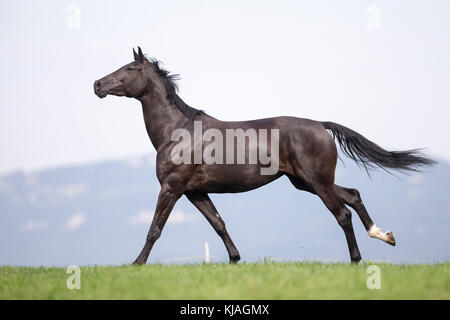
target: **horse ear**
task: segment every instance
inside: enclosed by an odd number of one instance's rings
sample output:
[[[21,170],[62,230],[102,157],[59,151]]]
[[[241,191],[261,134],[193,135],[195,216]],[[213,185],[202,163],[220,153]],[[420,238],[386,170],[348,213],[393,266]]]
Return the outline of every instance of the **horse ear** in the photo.
[[[144,56],[142,51],[140,47],[138,45],[138,59],[141,63],[144,62],[145,57]]]
[[[133,53],[134,59],[136,62],[139,58],[139,57],[134,48],[133,49]]]

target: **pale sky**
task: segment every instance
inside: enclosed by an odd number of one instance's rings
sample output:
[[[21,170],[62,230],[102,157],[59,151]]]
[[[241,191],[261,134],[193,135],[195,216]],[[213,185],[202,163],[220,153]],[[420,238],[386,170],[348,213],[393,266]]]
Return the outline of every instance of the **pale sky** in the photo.
[[[427,148],[430,155],[450,161],[450,125],[450,1],[157,1],[1,1],[0,17],[2,48],[0,55],[0,88],[0,174],[18,170],[32,170],[143,154],[153,150],[145,131],[140,105],[136,100],[116,97],[97,98],[92,91],[93,81],[132,61],[132,47],[140,45],[145,53],[163,61],[166,68],[181,75],[180,95],[187,103],[223,120],[242,120],[282,115],[287,115],[338,122],[355,130],[388,149]],[[79,26],[76,20],[71,5],[80,10]]]

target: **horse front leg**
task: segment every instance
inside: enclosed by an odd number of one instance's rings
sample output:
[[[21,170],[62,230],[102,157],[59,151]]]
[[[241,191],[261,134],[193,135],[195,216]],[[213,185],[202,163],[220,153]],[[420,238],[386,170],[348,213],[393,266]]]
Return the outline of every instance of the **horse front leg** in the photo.
[[[152,248],[157,239],[160,237],[162,230],[177,200],[178,200],[182,193],[171,187],[167,184],[162,184],[161,189],[159,194],[154,216],[149,230],[147,236],[145,244],[141,252],[137,258],[133,263],[133,265],[138,265],[145,264]]]
[[[240,256],[238,251],[228,233],[224,222],[221,218],[214,205],[209,197],[206,193],[202,193],[186,192],[185,195],[204,216],[224,242],[226,249],[229,255],[230,263],[236,263],[240,260]]]

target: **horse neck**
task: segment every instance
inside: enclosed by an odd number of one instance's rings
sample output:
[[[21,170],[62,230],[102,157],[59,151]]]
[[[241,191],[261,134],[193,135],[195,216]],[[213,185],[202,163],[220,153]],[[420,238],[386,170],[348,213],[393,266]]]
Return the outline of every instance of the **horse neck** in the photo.
[[[172,133],[175,129],[184,127],[189,120],[176,106],[169,103],[166,98],[157,97],[153,97],[149,95],[145,95],[140,99],[142,106],[144,120],[147,132],[152,143],[157,152],[165,144],[170,142]]]

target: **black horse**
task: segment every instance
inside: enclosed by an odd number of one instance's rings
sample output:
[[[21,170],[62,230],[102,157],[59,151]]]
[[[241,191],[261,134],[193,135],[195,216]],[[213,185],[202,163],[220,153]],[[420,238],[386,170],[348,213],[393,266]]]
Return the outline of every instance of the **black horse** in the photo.
[[[238,262],[240,256],[227,231],[224,223],[207,193],[232,193],[248,191],[262,186],[282,176],[286,175],[297,189],[317,194],[331,212],[345,233],[352,262],[358,263],[361,259],[353,229],[350,210],[346,206],[354,208],[370,236],[395,246],[394,234],[389,231],[383,232],[373,223],[362,201],[358,190],[335,185],[335,169],[338,156],[335,138],[344,153],[366,169],[380,167],[385,169],[417,171],[420,166],[431,165],[435,162],[420,154],[417,150],[399,151],[386,151],[356,132],[339,124],[292,117],[280,117],[248,121],[230,122],[221,121],[185,104],[177,94],[176,76],[161,68],[157,60],[146,58],[139,47],[137,54],[133,48],[134,61],[95,82],[94,87],[95,94],[101,98],[109,94],[136,98],[141,102],[146,129],[151,141],[157,152],[157,177],[161,185],[155,212],[144,247],[133,264],[145,264],[155,242],[158,238],[177,200],[184,194],[205,217],[223,240],[232,263]],[[237,164],[227,158],[226,164],[217,157],[214,162],[198,161],[195,148],[207,148],[209,142],[196,139],[196,126],[200,123],[204,131],[215,132],[215,141],[219,135],[226,136],[230,130],[244,132],[244,144],[240,146],[237,135],[232,137],[231,149],[226,149],[231,145],[216,144],[215,156],[231,151],[233,160],[236,153],[238,158]],[[267,163],[258,163],[251,159],[250,148],[262,149],[262,142],[267,142],[268,136],[259,137],[259,143],[253,146],[250,132],[260,132],[264,130],[270,131],[272,140],[278,137],[278,145],[271,144],[258,152],[277,156],[275,170],[268,174],[261,174],[263,168],[268,169]],[[188,148],[173,152],[180,143],[180,136],[174,140],[174,132],[180,129],[193,136],[193,141],[188,140]],[[173,156],[177,154],[184,154],[185,158],[192,161],[175,162]]]

